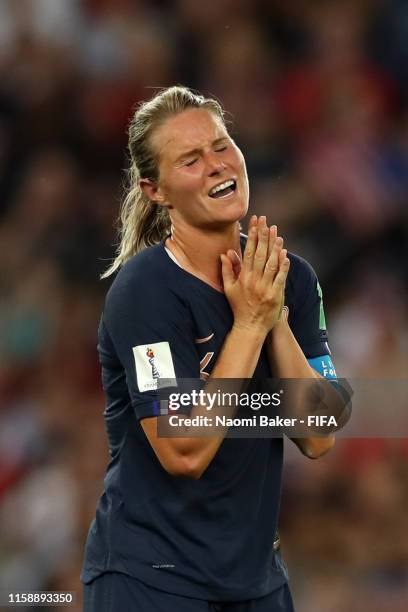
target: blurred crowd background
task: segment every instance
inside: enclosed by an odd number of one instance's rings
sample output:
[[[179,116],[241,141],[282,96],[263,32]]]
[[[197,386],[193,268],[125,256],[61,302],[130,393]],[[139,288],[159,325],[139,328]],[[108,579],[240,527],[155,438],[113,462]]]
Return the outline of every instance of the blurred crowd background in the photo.
[[[407,378],[408,349],[407,271],[408,135],[408,3],[404,0],[284,0],[15,0],[0,1],[0,590],[77,590],[80,611],[80,569],[85,537],[96,506],[108,457],[96,347],[97,326],[109,281],[98,280],[113,254],[116,238],[114,225],[122,193],[127,144],[126,129],[134,104],[151,96],[156,88],[181,83],[218,97],[233,117],[232,133],[246,156],[251,187],[251,210],[277,223],[289,249],[307,258],[317,270],[324,293],[330,341],[339,375],[354,378]],[[408,439],[341,439],[332,453],[316,463],[305,460],[289,443],[281,524],[282,538],[298,612],[400,612],[408,610]]]

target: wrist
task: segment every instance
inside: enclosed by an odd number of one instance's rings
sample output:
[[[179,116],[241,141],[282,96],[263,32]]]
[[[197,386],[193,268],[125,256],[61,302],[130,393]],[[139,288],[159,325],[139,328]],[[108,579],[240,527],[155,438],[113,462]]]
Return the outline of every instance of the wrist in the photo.
[[[269,330],[261,326],[242,322],[234,322],[230,332],[241,339],[241,340],[246,342],[251,341],[263,343],[268,334]]]
[[[288,335],[291,332],[290,327],[286,319],[282,318],[278,320],[270,331],[267,337],[267,343],[272,346],[276,347],[283,344],[287,341]]]
[[[289,328],[289,325],[286,318],[280,317],[275,323],[271,330],[271,332],[278,333],[280,333]]]
[[[283,303],[277,320],[273,326],[271,330],[275,329],[277,334],[281,331],[279,330],[284,330],[289,328],[288,320],[289,312],[289,308]]]

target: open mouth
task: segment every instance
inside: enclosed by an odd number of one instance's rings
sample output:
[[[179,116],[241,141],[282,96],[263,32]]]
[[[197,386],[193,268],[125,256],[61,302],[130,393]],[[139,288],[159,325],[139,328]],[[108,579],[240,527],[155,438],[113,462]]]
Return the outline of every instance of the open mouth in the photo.
[[[234,179],[230,179],[212,188],[208,193],[209,197],[213,198],[218,199],[226,197],[236,191],[236,182]]]

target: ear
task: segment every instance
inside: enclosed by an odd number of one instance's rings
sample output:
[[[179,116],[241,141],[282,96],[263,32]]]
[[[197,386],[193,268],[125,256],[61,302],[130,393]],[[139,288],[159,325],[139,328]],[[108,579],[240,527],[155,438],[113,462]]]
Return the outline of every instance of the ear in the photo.
[[[139,179],[139,185],[141,189],[144,194],[152,203],[163,206],[169,206],[169,204],[166,200],[161,188],[157,183],[149,179]]]

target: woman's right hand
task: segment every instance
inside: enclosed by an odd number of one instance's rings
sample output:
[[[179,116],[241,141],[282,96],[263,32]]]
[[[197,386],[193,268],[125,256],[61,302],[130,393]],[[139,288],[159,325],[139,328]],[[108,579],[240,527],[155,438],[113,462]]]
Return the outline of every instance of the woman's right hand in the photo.
[[[234,327],[253,331],[267,335],[279,319],[284,298],[285,285],[290,263],[287,257],[287,251],[283,248],[283,239],[275,235],[276,229],[267,227],[265,217],[261,217],[257,224],[251,223],[248,238],[243,257],[241,268],[238,275],[234,272],[233,264],[227,255],[221,255],[224,291],[234,315]]]

